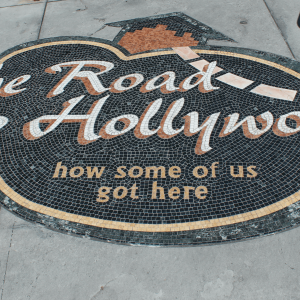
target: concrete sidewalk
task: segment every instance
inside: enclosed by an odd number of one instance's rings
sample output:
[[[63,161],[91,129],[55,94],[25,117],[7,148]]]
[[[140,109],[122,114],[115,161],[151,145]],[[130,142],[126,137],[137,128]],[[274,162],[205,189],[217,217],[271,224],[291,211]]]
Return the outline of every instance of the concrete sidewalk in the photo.
[[[0,213],[0,300],[34,299],[39,300],[58,299],[69,300],[99,300],[206,299],[288,299],[295,300],[300,299],[300,228],[263,238],[236,243],[205,247],[175,248],[132,247],[116,245],[68,236],[22,220],[1,208]],[[120,29],[105,26],[106,23],[179,11],[192,17],[234,39],[237,43],[211,41],[210,45],[220,45],[249,48],[273,53],[300,60],[300,47],[299,43],[300,29],[296,24],[300,9],[300,5],[294,0],[239,0],[159,1],[75,0],[0,0],[0,53],[18,44],[34,40],[58,36],[85,36],[108,39],[113,39]]]

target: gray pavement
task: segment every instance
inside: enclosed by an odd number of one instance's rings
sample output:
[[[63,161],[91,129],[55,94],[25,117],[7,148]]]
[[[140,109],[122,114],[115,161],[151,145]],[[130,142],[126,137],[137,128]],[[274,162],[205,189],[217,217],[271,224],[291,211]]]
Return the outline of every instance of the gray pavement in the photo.
[[[33,299],[51,300],[56,299],[72,300],[76,299],[93,300],[147,300],[162,299],[166,300],[183,299],[248,299],[285,299],[298,300],[300,293],[300,262],[299,258],[300,240],[300,228],[272,236],[254,240],[230,244],[202,247],[172,248],[133,247],[110,244],[64,235],[27,222],[13,216],[8,212],[2,209],[1,218],[0,236],[4,243],[0,248],[1,258],[0,272],[4,279],[2,300]]]
[[[35,300],[61,299],[66,300],[127,300],[219,299],[276,299],[300,300],[300,228],[263,238],[244,242],[205,247],[177,248],[134,247],[115,245],[65,235],[19,219],[2,208],[0,212],[0,300],[30,299]],[[292,58],[300,59],[299,35],[300,29],[295,25],[300,9],[300,5],[294,0],[202,0],[198,1],[184,0],[149,1],[141,0],[64,0],[60,1],[0,0],[0,52],[21,43],[40,38],[69,35],[79,35],[112,39],[119,29],[106,27],[104,23],[177,11],[181,11],[234,39],[237,43],[231,46],[251,48],[274,53]],[[230,43],[211,41],[215,45],[230,45]]]
[[[282,35],[289,47],[295,59],[300,60],[300,43],[299,45],[300,32],[299,27],[295,26],[297,18],[298,18],[300,9],[300,3],[295,0],[284,1],[276,0],[265,0],[267,6]]]

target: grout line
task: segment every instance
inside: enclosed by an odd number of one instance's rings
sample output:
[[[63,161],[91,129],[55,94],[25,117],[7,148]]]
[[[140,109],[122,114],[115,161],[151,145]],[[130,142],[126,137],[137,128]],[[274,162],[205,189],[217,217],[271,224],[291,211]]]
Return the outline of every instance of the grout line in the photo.
[[[263,0],[264,3],[270,14],[278,29],[286,44],[294,59],[296,59],[294,54],[286,39],[283,34],[274,17],[269,7],[266,2],[266,0]]]
[[[43,23],[44,19],[47,6],[48,2],[48,0],[46,0],[44,8],[43,16],[41,22],[39,30],[38,37],[37,39],[40,39],[40,36]]]
[[[38,4],[43,4],[43,2],[38,2],[40,3],[28,3],[20,4],[12,5],[4,6],[0,6],[0,9],[3,8],[13,7],[24,6]],[[66,0],[56,0],[58,1],[52,0],[48,0],[48,2],[59,2],[68,1]]]
[[[15,5],[1,6],[0,9],[3,8],[14,7],[25,6],[30,5],[34,5],[43,4],[43,2],[39,2],[41,3],[31,3],[23,4]]]
[[[3,298],[4,287],[5,283],[7,270],[9,257],[11,248],[12,241],[14,229],[15,223],[15,221],[12,228],[12,232],[11,236],[9,249],[7,258],[6,262],[5,275],[4,273],[3,284],[1,293],[1,297],[0,300],[4,299]]]

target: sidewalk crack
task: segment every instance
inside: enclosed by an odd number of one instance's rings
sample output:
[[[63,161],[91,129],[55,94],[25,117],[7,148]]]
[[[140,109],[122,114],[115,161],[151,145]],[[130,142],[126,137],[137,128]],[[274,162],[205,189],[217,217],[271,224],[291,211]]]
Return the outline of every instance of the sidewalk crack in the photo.
[[[12,231],[11,236],[9,249],[7,258],[6,262],[6,266],[3,280],[3,284],[1,293],[1,297],[0,300],[3,300],[3,296],[4,288],[6,277],[7,270],[9,258],[12,242],[13,235],[14,231],[15,222],[14,222],[12,227]]]
[[[109,283],[114,281],[118,279],[119,278],[124,276],[124,274],[123,274],[119,276],[116,276],[118,277],[112,279],[99,288],[99,290],[89,299],[92,300],[96,298],[94,297],[97,297],[104,289]]]
[[[102,27],[93,33],[88,36],[92,36],[106,27],[106,25],[103,25]]]
[[[263,0],[263,1],[271,16],[279,31],[286,44],[294,59],[296,59],[294,54],[284,35],[283,34],[283,33],[280,28],[275,19],[270,8],[269,7],[266,2],[266,0]]]
[[[84,8],[75,10],[79,12],[81,11],[84,11],[88,9],[87,5],[85,5],[85,3],[81,0],[80,1],[84,6]]]
[[[44,20],[46,10],[48,2],[48,0],[46,0],[44,8],[44,10],[40,26],[38,35],[38,39],[40,39],[40,36],[42,27]]]

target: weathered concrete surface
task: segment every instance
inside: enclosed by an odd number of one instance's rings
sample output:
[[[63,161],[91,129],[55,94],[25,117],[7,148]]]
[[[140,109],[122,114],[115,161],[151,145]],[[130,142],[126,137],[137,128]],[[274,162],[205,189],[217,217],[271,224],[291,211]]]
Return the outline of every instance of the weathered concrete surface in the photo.
[[[37,39],[43,15],[45,5],[41,2],[40,4],[16,6],[0,8],[0,49],[0,53],[16,45],[29,41]]]
[[[13,6],[24,5],[37,4],[44,3],[47,1],[45,0],[0,0],[0,7],[6,7]],[[65,0],[48,0],[47,2],[63,1]]]
[[[35,4],[39,4],[47,1],[45,0],[0,0],[0,7],[6,7],[13,6],[24,5]]]
[[[0,216],[0,225],[8,219],[15,222],[6,275],[2,300],[15,300],[19,299],[46,300],[61,299],[68,300],[81,299],[102,300],[148,300],[161,299],[165,300],[184,299],[199,299],[203,300],[228,299],[241,299],[245,300],[262,299],[300,299],[300,253],[300,228],[273,236],[244,242],[217,246],[186,248],[158,248],[121,246],[73,237],[57,233],[42,227],[20,220],[2,209]]]
[[[283,36],[291,49],[292,52],[297,60],[300,60],[300,29],[297,25],[297,21],[300,11],[300,5],[298,0],[287,0],[283,1],[279,0],[265,0],[269,9],[271,13]]]
[[[203,300],[210,299],[275,300],[279,299],[300,300],[300,228],[265,238],[238,243],[206,247],[184,248],[160,248],[120,246],[67,236],[24,221],[1,208],[0,213],[0,300],[51,300],[55,299],[78,300],[125,300],[180,299]],[[181,11],[224,33],[238,42],[232,46],[253,48],[292,57],[281,33],[289,26],[289,11],[299,14],[299,8],[294,1],[284,1],[290,9],[285,12],[280,0],[267,2],[281,31],[277,27],[264,2],[257,0],[168,1],[151,1],[67,0],[48,3],[41,32],[41,38],[53,36],[72,35],[87,35],[112,39],[119,29],[103,27],[105,22],[109,22],[175,11]],[[45,3],[0,8],[0,52],[26,41],[37,39],[43,17]],[[295,54],[298,41],[299,31],[292,34],[288,28],[286,38]],[[0,0],[0,5],[4,6],[5,0]],[[247,24],[239,23],[247,20]]]
[[[222,0],[202,0],[198,1],[192,0],[183,1],[179,0],[163,0],[142,1],[130,0],[125,1],[113,0],[103,0],[100,2],[97,0],[67,0],[69,1],[54,2],[48,4],[46,13],[41,33],[41,38],[68,35],[80,35],[105,38],[113,38],[117,32],[112,30],[110,35],[106,33],[104,25],[106,23],[129,19],[179,11],[183,12],[234,39],[238,43],[229,43],[213,41],[210,44],[250,48],[266,51],[292,58],[291,52],[283,41],[281,34],[269,13],[268,9],[262,0]],[[240,24],[241,21],[246,21],[248,24]]]
[[[0,290],[1,292],[3,288],[3,285],[5,281],[5,276],[10,249],[13,232],[14,223],[16,219],[6,212],[1,212],[1,207],[0,210]]]

